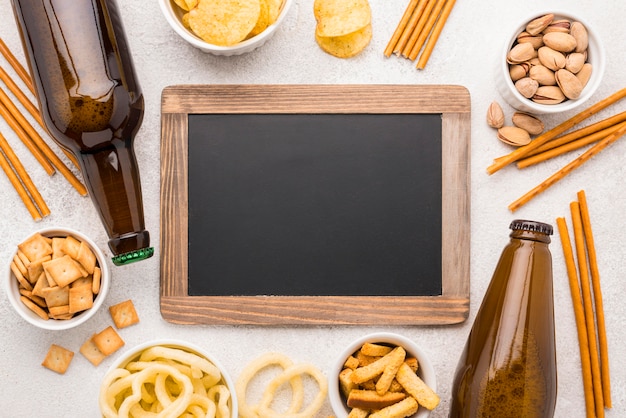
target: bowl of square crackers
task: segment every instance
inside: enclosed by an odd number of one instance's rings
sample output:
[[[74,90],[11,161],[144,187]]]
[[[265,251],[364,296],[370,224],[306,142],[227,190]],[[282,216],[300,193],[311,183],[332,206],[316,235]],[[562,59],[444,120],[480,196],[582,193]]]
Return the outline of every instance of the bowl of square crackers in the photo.
[[[341,353],[337,359],[329,376],[329,398],[332,409],[338,418],[354,417],[375,418],[392,416],[418,418],[426,418],[440,403],[435,372],[425,352],[413,340],[398,334],[387,332],[380,332],[363,336],[350,343]]]
[[[78,326],[93,316],[102,305],[108,292],[110,283],[110,272],[102,251],[89,237],[75,230],[67,228],[49,228],[34,232],[18,243],[9,263],[9,269],[5,285],[9,301],[15,310],[23,319],[31,324],[47,330],[63,330]]]

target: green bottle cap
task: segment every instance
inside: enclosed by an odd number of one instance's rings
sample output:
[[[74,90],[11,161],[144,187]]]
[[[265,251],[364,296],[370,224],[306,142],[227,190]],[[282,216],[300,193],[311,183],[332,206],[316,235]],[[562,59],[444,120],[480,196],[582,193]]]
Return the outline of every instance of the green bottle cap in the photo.
[[[154,247],[149,247],[117,255],[112,258],[113,263],[117,266],[121,266],[129,264],[138,261],[150,258],[154,253]]]

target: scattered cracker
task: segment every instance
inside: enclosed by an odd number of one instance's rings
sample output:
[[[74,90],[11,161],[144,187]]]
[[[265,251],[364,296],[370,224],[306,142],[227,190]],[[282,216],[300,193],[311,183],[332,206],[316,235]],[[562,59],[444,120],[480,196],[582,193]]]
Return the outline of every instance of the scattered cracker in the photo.
[[[42,366],[60,374],[64,374],[69,366],[73,357],[74,353],[73,352],[58,345],[52,344],[43,362],[42,361]]]
[[[102,353],[98,348],[94,342],[92,337],[84,342],[79,351],[83,356],[95,366],[98,366],[107,356]]]
[[[112,318],[115,324],[118,329],[124,328],[139,322],[139,318],[135,309],[134,305],[131,300],[126,300],[126,301],[110,306],[109,309]]]
[[[106,356],[110,355],[122,347],[125,343],[119,335],[111,326],[110,326],[105,329],[99,333],[95,334],[92,339],[97,348]]]

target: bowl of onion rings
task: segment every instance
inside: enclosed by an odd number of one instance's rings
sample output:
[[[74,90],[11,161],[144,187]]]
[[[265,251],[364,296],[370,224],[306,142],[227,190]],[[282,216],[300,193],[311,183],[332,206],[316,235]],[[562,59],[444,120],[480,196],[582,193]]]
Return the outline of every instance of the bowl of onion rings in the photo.
[[[134,416],[145,416],[157,412],[164,416],[180,416],[188,413],[192,416],[214,416],[218,418],[238,418],[238,403],[233,381],[222,366],[212,355],[202,348],[186,342],[175,340],[156,340],[141,344],[127,351],[110,367],[101,384],[98,403],[103,417]]]
[[[437,393],[437,384],[435,372],[425,352],[413,340],[398,334],[387,332],[380,332],[367,335],[357,339],[342,350],[329,374],[329,398],[331,406],[337,418],[346,418],[355,409],[354,416],[401,416],[413,418],[426,418],[439,404],[440,399]]]

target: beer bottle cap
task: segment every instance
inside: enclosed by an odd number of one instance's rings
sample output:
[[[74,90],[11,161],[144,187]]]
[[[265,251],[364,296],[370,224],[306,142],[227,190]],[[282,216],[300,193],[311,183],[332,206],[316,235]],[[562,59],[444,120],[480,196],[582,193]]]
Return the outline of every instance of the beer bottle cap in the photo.
[[[549,224],[534,221],[517,219],[512,221],[510,225],[510,230],[518,230],[533,231],[549,235],[553,235],[553,227]]]
[[[154,247],[149,247],[136,250],[117,255],[112,258],[113,263],[118,266],[126,265],[131,263],[149,258],[154,254]]]

